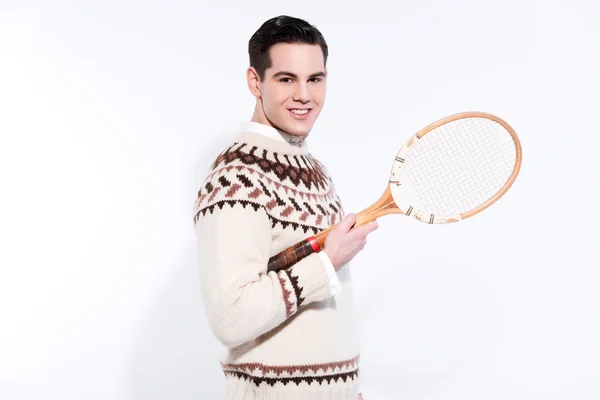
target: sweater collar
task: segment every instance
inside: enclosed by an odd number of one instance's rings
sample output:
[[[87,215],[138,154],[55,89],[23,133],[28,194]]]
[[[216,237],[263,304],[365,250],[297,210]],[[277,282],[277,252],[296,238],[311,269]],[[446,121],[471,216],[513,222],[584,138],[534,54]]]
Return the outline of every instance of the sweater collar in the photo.
[[[294,146],[301,147],[303,140],[295,136],[289,134],[270,126],[262,124],[257,122],[250,121],[242,124],[242,130],[245,131],[257,133],[272,139],[288,143]]]

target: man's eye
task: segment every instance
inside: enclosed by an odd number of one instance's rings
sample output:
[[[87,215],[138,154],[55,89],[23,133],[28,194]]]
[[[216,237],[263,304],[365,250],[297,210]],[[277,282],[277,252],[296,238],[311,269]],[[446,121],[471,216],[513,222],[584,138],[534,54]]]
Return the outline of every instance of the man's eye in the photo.
[[[281,82],[287,83],[291,82],[291,78],[281,78],[280,81]]]

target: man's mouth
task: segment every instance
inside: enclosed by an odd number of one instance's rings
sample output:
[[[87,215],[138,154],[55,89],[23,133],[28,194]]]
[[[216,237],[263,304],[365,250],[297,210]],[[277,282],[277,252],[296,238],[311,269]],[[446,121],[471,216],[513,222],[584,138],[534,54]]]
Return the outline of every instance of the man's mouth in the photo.
[[[312,108],[291,108],[293,109],[288,109],[292,118],[299,121],[308,120],[311,114],[312,110]]]
[[[311,109],[299,109],[295,108],[297,109],[289,109],[289,111],[297,115],[303,115],[307,114],[310,110]]]

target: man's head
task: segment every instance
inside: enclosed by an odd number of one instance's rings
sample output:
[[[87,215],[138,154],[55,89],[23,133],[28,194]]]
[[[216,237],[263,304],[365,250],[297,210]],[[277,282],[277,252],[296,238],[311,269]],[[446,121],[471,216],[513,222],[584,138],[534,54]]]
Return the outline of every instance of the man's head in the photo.
[[[252,120],[268,125],[295,136],[304,136],[308,135],[324,104],[326,89],[328,47],[324,38],[320,31],[304,20],[287,16],[278,16],[267,21],[252,35],[248,46],[250,66],[247,71],[248,86],[257,100]]]

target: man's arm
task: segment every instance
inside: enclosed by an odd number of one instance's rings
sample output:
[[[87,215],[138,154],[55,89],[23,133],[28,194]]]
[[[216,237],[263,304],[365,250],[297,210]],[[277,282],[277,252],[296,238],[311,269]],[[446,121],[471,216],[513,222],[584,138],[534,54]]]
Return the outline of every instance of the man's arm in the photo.
[[[316,253],[307,257],[286,270],[266,274],[271,245],[271,222],[264,208],[260,207],[256,210],[250,205],[237,203],[232,206],[225,204],[199,217],[196,223],[197,255],[204,301],[209,321],[217,338],[228,347],[234,347],[253,339],[273,329],[292,316],[302,307],[313,302],[323,300],[331,296],[330,275],[323,254]]]

